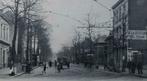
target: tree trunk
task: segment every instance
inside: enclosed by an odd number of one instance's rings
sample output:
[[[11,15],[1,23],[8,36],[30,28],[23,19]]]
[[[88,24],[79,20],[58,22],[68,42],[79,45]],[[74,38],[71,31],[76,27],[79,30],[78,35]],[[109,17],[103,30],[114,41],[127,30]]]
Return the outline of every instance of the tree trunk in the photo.
[[[13,65],[12,63],[13,66],[16,61],[17,61],[16,58],[17,60],[16,55],[16,41],[18,28],[18,10],[19,0],[15,0],[15,19],[14,30],[14,34],[12,42],[12,52],[11,50],[12,54],[12,61]]]

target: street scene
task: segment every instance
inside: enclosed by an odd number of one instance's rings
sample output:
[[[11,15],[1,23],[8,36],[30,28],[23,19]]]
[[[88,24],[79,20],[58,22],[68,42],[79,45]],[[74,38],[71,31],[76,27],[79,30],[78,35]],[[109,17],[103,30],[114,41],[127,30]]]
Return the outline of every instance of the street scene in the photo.
[[[0,81],[71,81],[135,81],[147,81],[147,15],[147,0],[0,0]]]

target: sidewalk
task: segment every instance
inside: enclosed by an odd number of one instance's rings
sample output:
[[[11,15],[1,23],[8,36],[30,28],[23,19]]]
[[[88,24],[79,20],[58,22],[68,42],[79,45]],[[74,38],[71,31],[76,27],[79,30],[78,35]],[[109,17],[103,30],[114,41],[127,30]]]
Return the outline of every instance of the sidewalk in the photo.
[[[138,73],[137,68],[135,72],[137,73],[133,74],[130,74],[127,68],[126,67],[126,71],[124,72],[118,72],[120,73],[111,71],[108,70],[105,70],[104,69],[103,66],[99,66],[99,70],[104,70],[106,72],[109,72],[119,74],[126,75],[130,75],[143,78],[147,78],[147,66],[144,66],[143,73],[143,75],[138,75]]]
[[[9,76],[10,70],[9,68],[4,68],[0,69],[0,78],[9,78],[18,76],[24,73],[24,72],[17,73],[15,76]]]
[[[143,77],[147,78],[147,65],[145,65],[143,69]]]
[[[4,68],[0,69],[0,78],[7,78],[9,75],[8,76],[9,72],[9,68]]]
[[[24,78],[29,77],[27,78],[32,77],[53,77],[57,78],[61,77],[74,76],[80,76],[82,74],[89,72],[86,68],[83,67],[85,66],[78,64],[80,65],[75,64],[71,64],[71,68],[69,69],[65,66],[64,65],[64,70],[61,70],[60,74],[54,66],[52,67],[48,67],[46,71],[46,73],[42,73],[43,69],[43,67],[41,66],[33,70],[32,70],[30,74],[24,74],[19,77]]]
[[[19,76],[25,74],[25,72],[23,71],[18,73],[17,72],[15,76],[9,76],[10,70],[9,68],[4,68],[0,69],[0,78],[11,78]],[[38,68],[38,66],[37,66],[33,68],[33,70]]]

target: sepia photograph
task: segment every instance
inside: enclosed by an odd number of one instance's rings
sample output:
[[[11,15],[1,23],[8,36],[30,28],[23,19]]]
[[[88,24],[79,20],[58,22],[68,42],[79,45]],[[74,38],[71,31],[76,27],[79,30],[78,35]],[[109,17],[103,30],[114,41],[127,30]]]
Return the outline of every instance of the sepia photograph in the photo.
[[[0,0],[0,81],[147,81],[147,0]]]

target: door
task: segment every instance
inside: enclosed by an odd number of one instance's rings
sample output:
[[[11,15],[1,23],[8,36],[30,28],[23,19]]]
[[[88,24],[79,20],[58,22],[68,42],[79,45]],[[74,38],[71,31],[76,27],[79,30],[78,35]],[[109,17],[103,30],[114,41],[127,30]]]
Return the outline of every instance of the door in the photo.
[[[5,55],[6,51],[4,49],[3,51],[3,67],[5,67]]]

